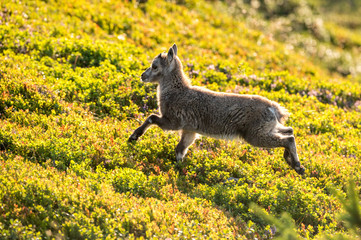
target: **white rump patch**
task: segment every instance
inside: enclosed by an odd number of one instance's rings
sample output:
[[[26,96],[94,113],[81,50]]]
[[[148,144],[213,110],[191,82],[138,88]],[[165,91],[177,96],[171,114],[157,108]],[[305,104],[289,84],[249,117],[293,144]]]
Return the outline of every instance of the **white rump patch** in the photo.
[[[276,116],[276,113],[274,108],[272,107],[267,108]]]

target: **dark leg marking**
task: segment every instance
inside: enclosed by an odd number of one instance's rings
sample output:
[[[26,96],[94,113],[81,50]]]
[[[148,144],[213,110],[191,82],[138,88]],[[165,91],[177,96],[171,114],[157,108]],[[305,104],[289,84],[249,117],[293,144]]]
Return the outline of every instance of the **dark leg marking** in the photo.
[[[279,127],[277,130],[279,133],[287,135],[293,135],[293,131],[292,127]]]
[[[165,130],[172,130],[172,126],[169,120],[163,117],[159,117],[158,115],[153,114],[149,116],[141,126],[137,128],[129,138],[128,140],[129,142],[136,141],[137,141],[139,137],[143,135],[148,128],[153,124],[155,124],[159,126],[161,128]]]
[[[284,157],[286,161],[298,174],[303,175],[305,171],[305,169],[300,163],[297,152],[295,140],[294,136],[289,136],[285,139],[289,142],[287,143],[289,144],[285,145]]]
[[[182,160],[185,155],[187,151],[189,146],[193,143],[196,137],[196,133],[192,132],[184,131],[183,129],[181,139],[177,146],[175,151],[176,153],[176,160],[178,161]]]

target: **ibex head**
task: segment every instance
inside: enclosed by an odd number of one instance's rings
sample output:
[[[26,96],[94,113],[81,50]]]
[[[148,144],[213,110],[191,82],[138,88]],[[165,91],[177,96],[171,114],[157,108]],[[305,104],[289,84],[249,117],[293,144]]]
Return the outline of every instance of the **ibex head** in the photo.
[[[177,57],[177,48],[176,44],[173,44],[173,45],[169,50],[167,54],[166,53],[162,53],[155,57],[150,67],[143,72],[141,76],[141,80],[144,82],[159,82],[163,76],[172,71],[181,64],[178,58]]]

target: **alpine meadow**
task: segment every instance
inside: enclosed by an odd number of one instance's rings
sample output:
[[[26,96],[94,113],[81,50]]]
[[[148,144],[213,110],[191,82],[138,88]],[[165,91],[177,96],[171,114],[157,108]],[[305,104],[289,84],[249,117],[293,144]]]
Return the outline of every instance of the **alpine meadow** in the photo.
[[[360,239],[361,232],[361,84],[361,2],[356,0],[236,0],[158,0],[134,1],[112,0],[0,0],[0,239],[336,239]],[[148,80],[156,56],[167,62],[166,56],[182,64],[182,74],[190,88],[205,97],[193,105],[195,115],[202,115],[201,106],[217,96],[238,96],[260,95],[247,112],[249,118],[260,101],[276,106],[268,109],[276,115],[288,110],[289,116],[282,129],[293,142],[287,149],[258,147],[241,140],[225,140],[204,136],[177,131],[164,131],[146,118],[160,118],[158,86],[140,80]],[[221,117],[225,106],[215,104],[206,114]],[[207,133],[226,134],[218,131],[222,124],[211,126],[206,118]],[[250,126],[258,126],[257,118]],[[239,111],[234,116],[247,114]],[[187,94],[182,103],[187,104]],[[242,127],[242,133],[250,129]]]

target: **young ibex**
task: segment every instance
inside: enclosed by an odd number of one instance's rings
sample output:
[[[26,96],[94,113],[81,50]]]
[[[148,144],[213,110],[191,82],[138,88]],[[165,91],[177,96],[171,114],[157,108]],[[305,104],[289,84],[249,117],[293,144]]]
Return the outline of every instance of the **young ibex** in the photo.
[[[200,87],[191,85],[190,81],[185,75],[181,61],[177,56],[177,46],[174,44],[167,53],[159,54],[153,61],[151,65],[141,76],[142,82],[149,82],[158,83],[158,102],[160,115],[151,114],[140,127],[136,129],[129,139],[129,141],[135,141],[146,131],[149,126],[153,124],[157,125],[164,130],[181,130],[181,139],[176,148],[176,157],[177,161],[182,160],[186,153],[189,146],[194,142],[197,133],[203,135],[219,138],[233,139],[238,138],[243,139],[252,145],[259,147],[272,148],[281,147],[285,148],[284,153],[284,157],[289,165],[298,173],[302,175],[306,171],[299,161],[292,127],[285,127],[283,124],[289,115],[286,109],[282,107],[277,103],[257,95],[242,95],[216,92]]]

